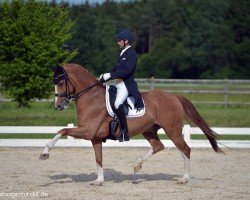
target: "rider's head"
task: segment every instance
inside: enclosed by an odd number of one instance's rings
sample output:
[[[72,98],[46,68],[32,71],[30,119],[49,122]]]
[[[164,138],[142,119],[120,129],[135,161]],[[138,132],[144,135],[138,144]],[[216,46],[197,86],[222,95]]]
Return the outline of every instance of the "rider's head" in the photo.
[[[122,48],[124,48],[129,45],[133,43],[134,39],[132,32],[126,29],[127,30],[123,30],[119,32],[116,36],[116,41],[117,39],[118,45]]]

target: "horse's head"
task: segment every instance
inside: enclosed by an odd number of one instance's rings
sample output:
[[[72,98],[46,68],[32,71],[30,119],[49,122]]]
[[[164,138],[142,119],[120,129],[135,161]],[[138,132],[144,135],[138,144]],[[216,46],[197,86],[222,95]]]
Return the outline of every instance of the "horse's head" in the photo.
[[[57,66],[50,68],[53,70],[54,74],[55,95],[55,108],[62,110],[66,108],[67,108],[69,101],[73,99],[74,97],[74,87],[71,80],[69,76],[65,70],[62,66],[57,65]]]
[[[76,101],[77,100],[84,94],[88,92],[93,88],[96,86],[100,86],[104,88],[101,81],[99,81],[93,76],[85,69],[79,65],[75,64],[67,64],[63,67],[58,65],[54,67],[51,67],[54,73],[55,96],[55,107],[60,110],[66,109],[70,100]]]

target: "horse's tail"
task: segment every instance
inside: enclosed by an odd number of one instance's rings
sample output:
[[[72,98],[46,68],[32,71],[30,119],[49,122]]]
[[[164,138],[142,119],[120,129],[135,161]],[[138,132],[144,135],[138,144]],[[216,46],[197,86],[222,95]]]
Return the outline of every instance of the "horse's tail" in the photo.
[[[224,153],[218,146],[216,139],[218,135],[218,134],[211,129],[208,125],[206,121],[202,118],[192,103],[186,98],[182,96],[177,96],[184,109],[185,114],[187,119],[189,122],[193,122],[196,125],[201,129],[208,139],[211,145],[215,152],[220,153]]]

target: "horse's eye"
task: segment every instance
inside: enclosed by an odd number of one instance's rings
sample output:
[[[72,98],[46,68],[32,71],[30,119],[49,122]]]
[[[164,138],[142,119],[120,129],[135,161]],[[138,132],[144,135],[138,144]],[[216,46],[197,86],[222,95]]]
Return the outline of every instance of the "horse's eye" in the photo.
[[[58,85],[60,87],[62,87],[64,83],[63,82],[59,82]]]

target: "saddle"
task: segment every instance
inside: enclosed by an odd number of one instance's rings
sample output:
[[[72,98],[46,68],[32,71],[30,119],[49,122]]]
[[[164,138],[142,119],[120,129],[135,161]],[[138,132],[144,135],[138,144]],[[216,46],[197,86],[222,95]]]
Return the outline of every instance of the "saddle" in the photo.
[[[116,87],[112,85],[110,86],[106,85],[106,107],[109,114],[109,115],[114,118],[110,121],[109,126],[109,135],[101,141],[106,142],[107,139],[116,140],[115,133],[118,127],[118,125],[119,123],[115,113],[115,109],[114,105],[117,93],[117,89]],[[124,101],[123,105],[125,114],[127,118],[138,117],[143,116],[145,113],[145,106],[144,107],[143,109],[138,109],[134,107],[135,102],[134,98],[131,96],[130,96]],[[144,100],[143,103],[145,105]]]
[[[123,104],[125,113],[127,117],[127,118],[140,117],[144,115],[145,113],[145,104],[143,100],[144,108],[139,110],[136,108],[135,107],[135,101],[133,97],[132,96],[128,96],[128,97]],[[114,117],[115,115],[114,109],[115,110],[114,104],[116,97],[117,92],[117,88],[114,86],[113,85],[109,86],[106,85],[106,107],[108,112],[111,117]]]

